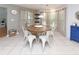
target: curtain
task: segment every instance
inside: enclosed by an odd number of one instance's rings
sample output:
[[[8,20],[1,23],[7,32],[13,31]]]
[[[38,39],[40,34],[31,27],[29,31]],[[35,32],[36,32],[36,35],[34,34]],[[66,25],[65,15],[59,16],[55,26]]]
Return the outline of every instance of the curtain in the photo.
[[[57,26],[59,28],[57,28],[59,32],[63,34],[64,35],[66,35],[66,9],[65,8],[57,11],[58,13]]]

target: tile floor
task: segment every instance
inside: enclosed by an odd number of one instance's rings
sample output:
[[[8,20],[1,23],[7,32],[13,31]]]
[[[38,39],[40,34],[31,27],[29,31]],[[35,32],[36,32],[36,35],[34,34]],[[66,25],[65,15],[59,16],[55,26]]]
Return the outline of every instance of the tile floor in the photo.
[[[55,34],[55,39],[53,40],[52,38],[51,40],[50,44],[51,43],[49,48],[49,45],[46,45],[45,49],[43,50],[45,51],[43,51],[41,43],[37,42],[38,43],[34,42],[32,49],[30,49],[28,44],[26,45],[25,46],[25,41],[23,40],[23,36],[22,35],[18,35],[14,37],[6,37],[0,38],[0,55],[28,55],[33,54],[37,55],[35,54],[39,55],[43,54],[46,55],[46,54],[50,55],[50,54],[54,55],[58,54],[56,55],[63,55],[67,54],[65,55],[75,54],[79,54],[79,43],[72,41],[71,41],[68,39],[67,39],[59,33],[57,31]]]

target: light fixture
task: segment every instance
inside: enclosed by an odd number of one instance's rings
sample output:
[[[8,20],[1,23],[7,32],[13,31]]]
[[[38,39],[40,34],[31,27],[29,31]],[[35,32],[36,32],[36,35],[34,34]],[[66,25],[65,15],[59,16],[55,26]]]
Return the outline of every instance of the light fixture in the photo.
[[[11,12],[14,16],[15,15],[17,14],[17,10],[11,10]]]

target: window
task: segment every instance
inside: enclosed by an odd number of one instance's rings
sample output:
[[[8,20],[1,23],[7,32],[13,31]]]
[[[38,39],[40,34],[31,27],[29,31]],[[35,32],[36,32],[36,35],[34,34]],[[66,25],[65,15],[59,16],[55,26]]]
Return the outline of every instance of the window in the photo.
[[[28,24],[32,24],[33,22],[33,12],[25,10],[22,10],[21,13],[21,23],[24,25]]]
[[[27,20],[28,24],[33,24],[33,13],[29,11],[28,10],[28,14],[27,18],[28,16]]]

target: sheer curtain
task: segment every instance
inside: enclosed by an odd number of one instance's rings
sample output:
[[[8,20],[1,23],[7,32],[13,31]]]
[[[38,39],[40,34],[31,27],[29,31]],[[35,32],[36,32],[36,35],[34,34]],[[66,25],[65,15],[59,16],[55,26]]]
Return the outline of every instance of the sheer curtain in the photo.
[[[33,12],[25,10],[22,10],[21,13],[21,24],[24,26],[28,26],[32,24],[33,24]]]
[[[25,10],[21,10],[21,25],[25,26],[25,25],[27,21],[27,11]]]
[[[47,25],[46,22],[46,13],[45,12],[41,15],[43,15],[42,22],[43,25]]]
[[[56,28],[57,23],[56,25],[57,21],[57,15],[55,11],[51,12],[45,12],[41,15],[43,15],[42,24],[44,25],[55,26]]]
[[[28,11],[28,15],[27,13],[28,17],[27,16],[28,20],[27,18],[27,24],[30,25],[34,24],[33,23],[33,18],[34,20],[33,16],[33,12]]]
[[[57,11],[58,13],[58,17],[57,21],[58,25],[57,23],[58,30],[61,34],[66,35],[66,8],[64,8],[62,9]]]
[[[49,15],[50,17],[49,18],[50,22],[50,26],[55,28],[56,30],[57,24],[57,15],[56,11],[52,11],[52,13],[51,11]]]

